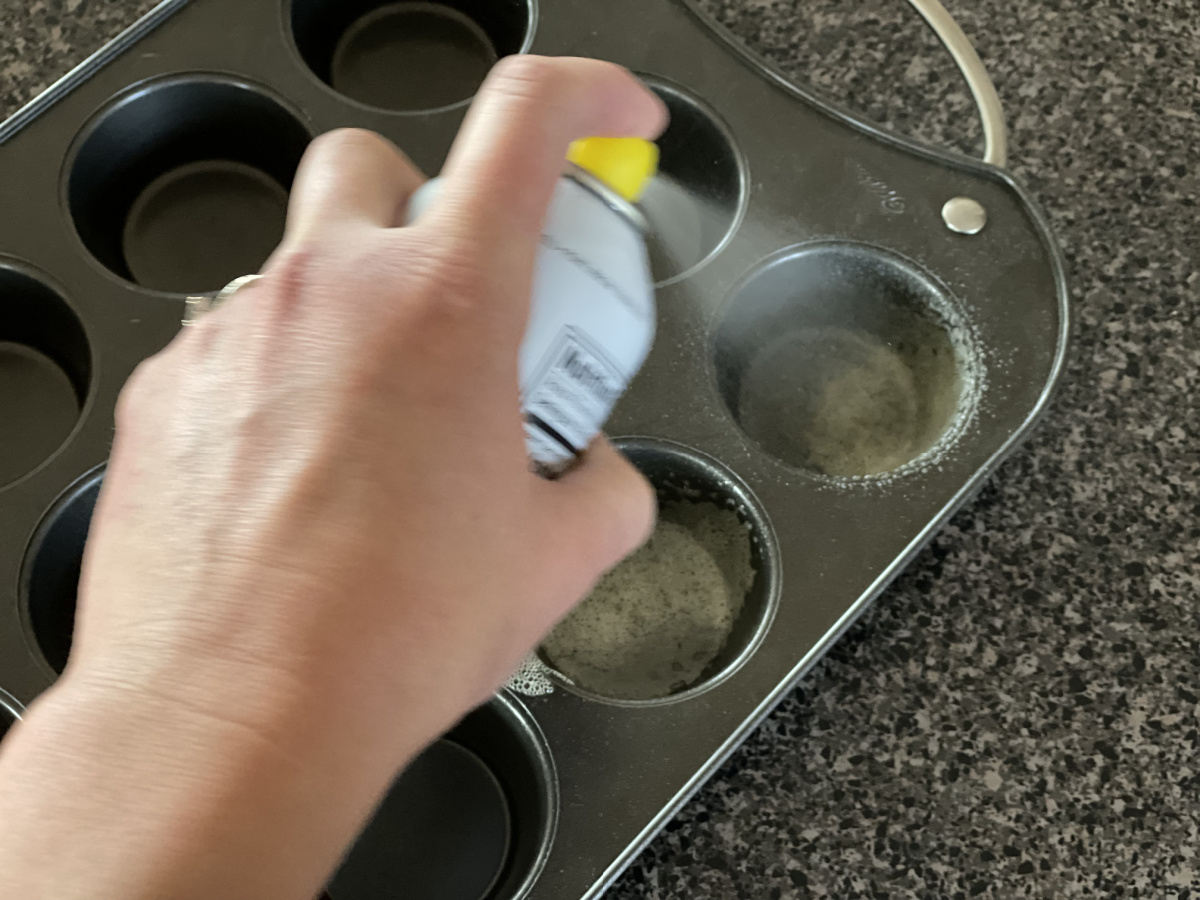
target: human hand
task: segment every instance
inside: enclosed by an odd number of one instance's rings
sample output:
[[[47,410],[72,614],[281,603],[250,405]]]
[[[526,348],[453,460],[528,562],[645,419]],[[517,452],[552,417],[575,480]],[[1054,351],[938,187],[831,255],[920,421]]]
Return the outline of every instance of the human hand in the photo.
[[[262,814],[205,807],[189,815],[188,845],[225,842],[222,853],[188,861],[188,884],[227,896],[289,896],[318,887],[399,766],[473,705],[482,702],[597,578],[645,539],[653,523],[654,495],[641,476],[604,442],[597,442],[576,470],[552,483],[529,470],[520,413],[517,362],[542,222],[571,140],[590,135],[655,137],[664,124],[663,106],[626,71],[598,61],[512,57],[499,64],[479,94],[447,163],[440,202],[411,227],[396,227],[421,176],[388,142],[367,132],[337,131],[314,141],[296,178],[285,240],[256,281],[137,369],[118,405],[116,438],[85,556],[73,655],[41,718],[50,722],[86,701],[110,718],[135,705],[155,751],[132,780],[169,794],[172,772],[231,743],[252,748],[242,766]],[[166,897],[173,874],[142,861],[143,881],[130,880],[120,841],[105,838],[112,847],[88,872],[94,894],[134,896],[146,879]],[[293,837],[283,863],[263,865],[263,828],[285,843],[292,818],[321,819]],[[137,829],[132,851],[143,856],[171,802],[158,798],[146,822],[106,827]],[[204,772],[203,757],[192,795],[230,797],[226,764]],[[36,736],[37,706],[9,756]]]

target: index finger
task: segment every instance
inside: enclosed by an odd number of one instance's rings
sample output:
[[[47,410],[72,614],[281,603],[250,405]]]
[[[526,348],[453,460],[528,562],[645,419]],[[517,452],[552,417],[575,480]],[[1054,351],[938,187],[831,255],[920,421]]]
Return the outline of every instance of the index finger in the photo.
[[[548,208],[572,141],[586,136],[655,138],[666,125],[666,109],[660,100],[626,69],[610,63],[584,58],[555,58],[520,55],[505,58],[493,68],[466,117],[443,171],[443,185],[435,215],[454,236],[466,239],[474,250],[488,255],[492,261],[531,266]]]

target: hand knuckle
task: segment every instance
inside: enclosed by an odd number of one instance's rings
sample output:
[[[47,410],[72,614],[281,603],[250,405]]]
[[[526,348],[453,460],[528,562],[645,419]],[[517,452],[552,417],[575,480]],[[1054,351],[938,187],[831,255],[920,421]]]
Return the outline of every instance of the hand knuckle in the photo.
[[[558,68],[553,60],[543,57],[521,54],[505,57],[494,67],[490,88],[515,99],[539,105],[550,104],[556,96],[562,81]]]
[[[333,130],[318,136],[312,143],[313,149],[318,152],[326,152],[338,156],[348,153],[366,152],[391,151],[393,146],[389,141],[377,133],[366,129],[345,127]]]
[[[299,243],[280,252],[258,286],[258,295],[255,299],[255,309],[276,317],[284,317],[294,314],[308,293],[313,280],[313,271],[324,254],[320,247],[309,243]]]
[[[425,302],[439,308],[469,311],[477,310],[488,295],[487,279],[473,255],[466,251],[438,253],[424,258],[415,273]]]

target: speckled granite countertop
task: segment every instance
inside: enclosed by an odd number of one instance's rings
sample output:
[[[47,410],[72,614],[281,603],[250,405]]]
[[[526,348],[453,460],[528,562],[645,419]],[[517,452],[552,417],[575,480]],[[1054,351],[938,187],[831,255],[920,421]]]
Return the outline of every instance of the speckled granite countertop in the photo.
[[[1200,216],[1200,1],[1139,4],[1124,0],[954,0],[948,3],[990,67],[1009,115],[1011,167],[1046,207],[1068,257],[1078,335],[1066,378],[1046,423],[679,816],[611,891],[616,900],[763,898],[1200,898],[1200,408]],[[978,153],[980,128],[951,63],[903,0],[703,0],[728,27],[790,74],[879,122],[932,143]],[[0,0],[0,119],[152,5],[142,0]]]

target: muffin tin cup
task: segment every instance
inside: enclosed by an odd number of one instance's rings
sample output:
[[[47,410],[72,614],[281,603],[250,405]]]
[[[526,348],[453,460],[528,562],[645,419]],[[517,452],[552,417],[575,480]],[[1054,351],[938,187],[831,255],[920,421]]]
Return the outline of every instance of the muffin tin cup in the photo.
[[[532,43],[537,17],[535,0],[447,0],[443,2],[359,0],[291,0],[287,10],[290,33],[298,54],[313,75],[347,101],[373,109],[406,114],[435,113],[455,109],[470,101],[493,65],[500,57],[522,52]]]
[[[564,675],[544,644],[539,654],[553,681],[563,689],[593,701],[624,707],[651,707],[688,701],[720,685],[751,658],[764,639],[778,608],[781,583],[780,563],[777,539],[764,509],[749,488],[725,466],[709,456],[674,442],[651,438],[629,437],[614,439],[614,444],[653,485],[658,499],[661,519],[682,526],[696,539],[698,526],[713,527],[715,516],[732,513],[745,531],[747,573],[733,570],[741,565],[730,552],[712,554],[726,588],[742,596],[732,598],[737,607],[729,632],[721,642],[719,649],[690,684],[660,696],[632,699],[589,688]],[[669,658],[672,650],[665,646],[653,655]]]
[[[713,360],[718,387],[727,409],[742,431],[768,454],[811,475],[842,482],[900,475],[918,471],[952,446],[974,417],[985,378],[984,362],[969,320],[945,287],[914,263],[877,247],[844,241],[822,241],[785,249],[758,266],[734,288],[719,317],[714,332]]]
[[[300,114],[265,87],[219,74],[196,73],[154,80],[140,85],[106,105],[85,128],[68,162],[65,195],[75,230],[90,254],[113,275],[151,291],[183,295],[216,292],[237,277],[256,272],[282,239],[291,180],[313,133]]]
[[[326,889],[328,900],[371,900],[390,895],[402,885],[404,894],[424,900],[519,900],[527,895],[550,854],[558,811],[558,784],[550,751],[535,721],[515,698],[502,694],[467,715],[453,730],[430,746],[398,777]]]
[[[92,367],[91,348],[82,324],[60,289],[53,285],[47,276],[20,263],[0,256],[0,490],[34,471],[57,451],[75,429],[90,390]]]
[[[741,223],[748,199],[749,174],[747,163],[728,127],[708,104],[685,88],[656,76],[641,74],[642,81],[665,103],[670,117],[666,131],[657,139],[660,155],[657,177],[651,180],[638,204],[648,224],[647,245],[652,273],[659,288],[691,276],[724,248]]]
[[[15,365],[22,378],[0,379],[0,438],[23,414],[14,453],[0,460],[0,685],[28,705],[68,662],[83,549],[107,454],[119,379],[169,338],[187,295],[210,292],[257,269],[278,240],[295,167],[312,136],[344,125],[378,130],[434,175],[490,61],[517,52],[594,56],[625,64],[663,98],[673,118],[661,142],[663,169],[643,200],[660,313],[655,348],[608,423],[625,453],[651,477],[668,508],[702,497],[729,503],[752,534],[754,580],[732,635],[708,670],[676,692],[642,701],[605,698],[559,680],[553,693],[521,703],[506,693],[467,717],[403,778],[328,889],[336,900],[408,889],[486,900],[593,900],[1016,445],[1041,415],[1062,368],[1070,319],[1062,261],[1039,210],[1005,172],[880,132],[793,86],[722,35],[688,0],[402,0],[169,1],[0,128],[0,208],[17,213],[0,218],[0,375]],[[954,197],[986,212],[986,226],[968,235],[945,212]],[[416,875],[393,836],[413,833],[433,848]],[[458,859],[439,887],[437,862]]]
[[[26,553],[21,575],[19,597],[28,642],[48,668],[58,675],[65,669],[72,645],[78,589],[85,545],[104,474],[101,468],[86,475],[65,491],[45,515],[35,532]]]

